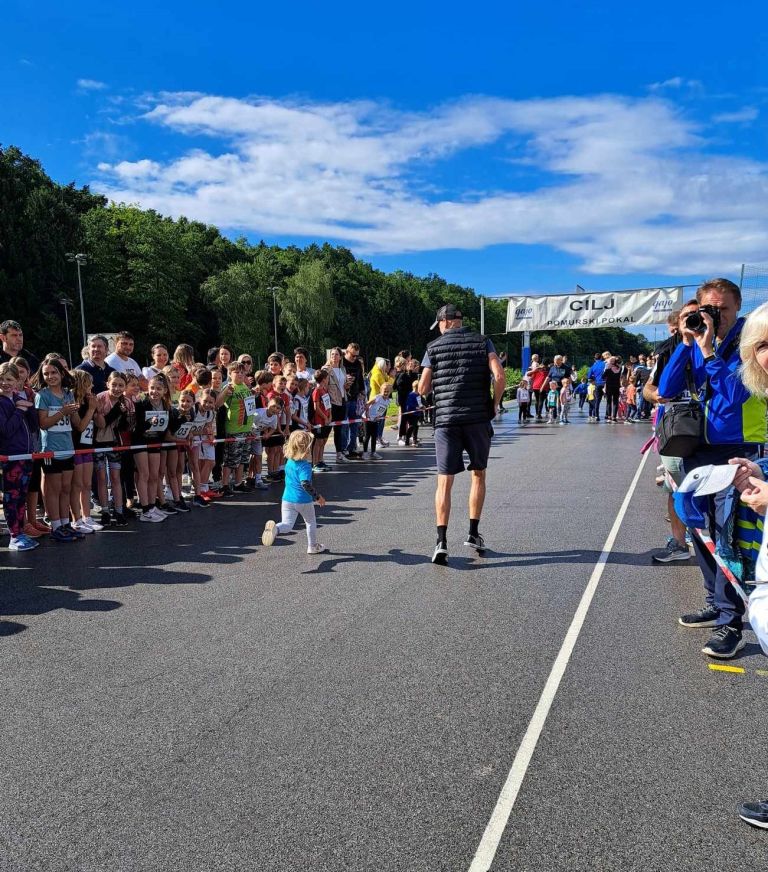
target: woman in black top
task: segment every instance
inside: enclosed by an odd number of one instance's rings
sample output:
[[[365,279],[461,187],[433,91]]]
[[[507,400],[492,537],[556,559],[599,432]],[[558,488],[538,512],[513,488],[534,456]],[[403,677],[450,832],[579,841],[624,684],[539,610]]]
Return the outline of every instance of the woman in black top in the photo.
[[[606,415],[605,419],[607,423],[616,423],[617,419],[620,393],[621,369],[618,365],[615,357],[610,357],[605,367],[603,376],[605,385],[604,392],[607,400]]]

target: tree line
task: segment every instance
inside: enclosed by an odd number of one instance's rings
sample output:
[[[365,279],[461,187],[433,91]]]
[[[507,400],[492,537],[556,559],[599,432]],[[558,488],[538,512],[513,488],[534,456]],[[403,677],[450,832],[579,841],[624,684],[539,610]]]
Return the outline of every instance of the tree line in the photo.
[[[110,203],[85,187],[55,183],[37,161],[13,146],[0,148],[0,321],[11,317],[23,324],[27,346],[40,352],[66,349],[63,297],[72,301],[71,323],[73,354],[81,347],[80,312],[75,268],[65,254],[83,252],[89,258],[82,271],[87,332],[131,331],[136,338],[136,358],[143,360],[156,340],[172,346],[183,341],[193,345],[201,360],[208,348],[223,342],[262,361],[274,346],[273,310],[277,309],[278,350],[286,351],[299,344],[307,346],[316,364],[328,346],[357,341],[367,362],[377,355],[392,357],[405,347],[420,355],[430,338],[428,329],[438,307],[449,301],[459,306],[469,326],[480,329],[480,299],[473,289],[450,283],[434,273],[421,278],[405,271],[386,273],[355,257],[348,248],[328,244],[284,247],[227,238],[215,227],[185,218],[172,219],[132,205]],[[648,349],[645,339],[618,328],[537,333],[532,344],[548,358],[558,350],[578,361],[603,348],[625,355]],[[506,301],[485,298],[485,332],[518,363],[522,334],[505,334]]]

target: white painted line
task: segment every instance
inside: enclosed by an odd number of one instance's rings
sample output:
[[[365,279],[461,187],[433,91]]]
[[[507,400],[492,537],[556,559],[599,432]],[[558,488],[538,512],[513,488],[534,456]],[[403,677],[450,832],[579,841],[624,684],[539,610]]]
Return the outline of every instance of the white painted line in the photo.
[[[488,824],[469,868],[469,872],[489,872],[496,853],[553,702],[577,641],[604,569],[650,451],[645,453],[639,465],[603,547],[550,673],[540,698],[521,743]]]

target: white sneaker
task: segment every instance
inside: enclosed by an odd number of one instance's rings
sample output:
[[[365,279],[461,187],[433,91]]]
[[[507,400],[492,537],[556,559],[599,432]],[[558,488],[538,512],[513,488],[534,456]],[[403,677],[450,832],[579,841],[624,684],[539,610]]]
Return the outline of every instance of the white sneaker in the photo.
[[[82,517],[78,523],[85,525],[91,528],[95,532],[100,532],[105,528],[93,518],[89,516],[89,517]]]
[[[172,513],[164,511],[163,509],[155,506],[149,511],[163,520],[167,517],[171,515]]]
[[[73,523],[72,526],[73,529],[84,534],[89,535],[94,534],[95,530],[92,527],[82,520],[80,520]]]
[[[154,514],[154,510],[150,508],[150,510],[146,512],[142,512],[139,517],[139,521],[143,522],[154,523],[159,523],[165,520],[165,515]]]
[[[382,455],[374,451],[369,454],[369,459],[374,461],[382,459]]]
[[[386,441],[382,438],[377,441],[377,444],[381,447],[385,448],[389,446],[389,442]]]
[[[327,546],[318,542],[317,544],[308,547],[307,554],[317,554],[325,552],[328,550]]]
[[[403,447],[405,447],[406,443],[404,439],[398,439],[398,443],[397,441],[398,446]]]
[[[341,464],[345,464],[349,462],[347,458],[341,452],[337,452],[336,457],[336,463]]]
[[[262,537],[262,544],[266,546],[271,546],[274,542],[277,535],[276,530],[276,522],[272,520],[266,522]]]

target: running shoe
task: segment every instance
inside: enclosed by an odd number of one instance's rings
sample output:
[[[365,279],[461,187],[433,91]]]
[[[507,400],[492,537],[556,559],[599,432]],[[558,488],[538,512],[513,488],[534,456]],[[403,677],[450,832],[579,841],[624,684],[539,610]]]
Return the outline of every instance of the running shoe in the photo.
[[[717,628],[709,641],[702,650],[702,653],[714,658],[723,659],[730,659],[736,655],[739,651],[745,647],[746,642],[743,638],[741,630],[728,625],[724,625]]]
[[[38,531],[44,535],[47,535],[51,533],[51,528],[48,524],[43,521],[38,519],[33,522],[33,525]]]
[[[38,547],[40,543],[33,539],[28,537],[22,533],[16,537],[11,537],[8,547],[9,550],[14,551],[27,551],[32,550]]]
[[[382,455],[374,451],[369,454],[369,459],[372,460],[379,460],[383,459]]]
[[[186,501],[183,498],[174,502],[173,505],[177,512],[182,513],[187,513],[191,511]]]
[[[435,547],[431,561],[433,564],[442,565],[447,565],[448,552],[447,545],[445,542],[438,542]]]
[[[315,464],[317,465],[313,465],[312,469],[313,473],[323,472],[324,471],[324,467],[319,464]]]
[[[170,516],[174,515],[178,513],[175,507],[169,502],[165,502],[160,505],[156,504],[155,509],[166,516]]]
[[[68,523],[64,525],[63,524],[61,529],[64,529],[68,534],[72,535],[75,539],[80,540],[85,538],[86,534],[74,529],[70,523]]]
[[[669,537],[666,545],[663,551],[659,551],[651,556],[654,563],[664,564],[679,561],[685,561],[690,560],[691,556],[689,548],[678,543],[674,537]]]
[[[276,532],[276,522],[272,520],[266,522],[262,537],[262,544],[266,546],[271,546],[274,542],[277,535]]]
[[[197,507],[210,507],[210,503],[209,500],[205,499],[203,495],[195,495],[192,500],[192,504]]]
[[[482,536],[478,534],[477,536],[468,535],[464,543],[467,546],[474,549],[479,553],[483,553],[486,549],[486,545]]]
[[[269,484],[261,479],[254,482],[254,488],[260,490],[269,490]]]
[[[345,457],[343,453],[339,452],[337,452],[336,457],[336,463],[339,464],[345,464],[349,462],[347,458]]]
[[[74,534],[70,534],[64,527],[59,527],[51,531],[51,540],[59,542],[73,542],[77,540]]]
[[[326,545],[319,543],[314,544],[316,545],[312,545],[307,548],[307,554],[317,554],[322,553],[327,551],[328,549]]]
[[[169,516],[167,515],[156,507],[152,507],[149,513],[155,518],[163,522]]]
[[[713,606],[708,605],[699,611],[694,613],[690,613],[680,616],[678,622],[681,626],[689,628],[705,628],[715,626],[719,614],[719,610]]]
[[[155,514],[154,508],[144,512],[139,516],[139,522],[154,523],[159,523],[165,520],[165,516],[160,514],[161,513]]]
[[[108,528],[111,524],[111,517],[109,511],[102,511],[100,514],[100,519],[99,523],[101,524],[102,528]]]
[[[75,522],[70,527],[75,531],[79,532],[86,535],[90,535],[94,534],[95,530],[86,523],[82,519]]]
[[[125,512],[118,512],[116,511],[114,515],[114,525],[118,527],[123,527],[128,526],[129,520]]]
[[[744,821],[759,828],[768,829],[768,800],[752,803],[743,803],[739,810],[739,817]]]
[[[96,532],[100,532],[104,529],[102,525],[90,516],[82,517],[80,522],[88,526]]]
[[[406,443],[405,439],[400,438],[399,440],[398,438],[397,445],[400,447],[405,447],[407,443]]]

